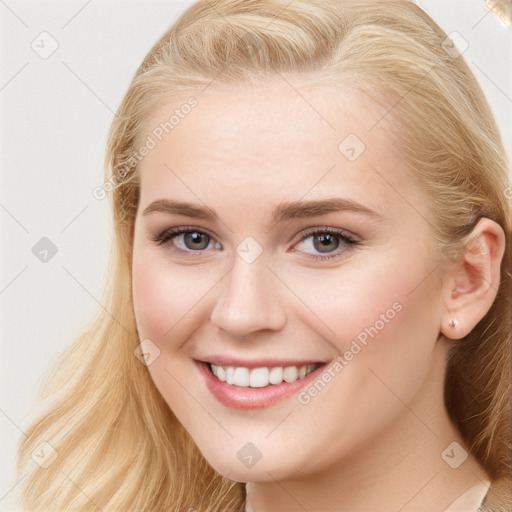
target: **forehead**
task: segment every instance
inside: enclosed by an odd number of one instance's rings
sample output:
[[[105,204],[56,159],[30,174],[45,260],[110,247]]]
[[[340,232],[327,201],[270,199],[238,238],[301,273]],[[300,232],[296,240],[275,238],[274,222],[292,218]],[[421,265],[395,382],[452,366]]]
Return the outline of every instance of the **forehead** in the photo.
[[[202,92],[181,96],[160,104],[145,121],[139,139],[140,143],[151,138],[154,146],[139,164],[141,175],[141,202],[147,202],[166,195],[185,200],[200,199],[207,204],[222,204],[224,197],[249,202],[275,202],[299,199],[307,195],[311,199],[340,194],[376,207],[396,205],[401,196],[421,195],[411,180],[398,146],[392,117],[355,90],[343,85],[325,85],[302,78],[280,77],[257,85],[245,86],[211,86]],[[192,96],[195,102],[194,108],[184,107]]]
[[[278,147],[282,153],[288,142],[317,142],[321,139],[332,145],[343,138],[347,129],[353,129],[361,139],[370,140],[367,132],[372,130],[376,124],[383,124],[385,134],[389,128],[389,120],[382,122],[383,110],[375,105],[368,105],[368,98],[356,90],[340,84],[327,85],[302,77],[283,76],[269,79],[250,85],[211,84],[203,91],[188,95],[184,94],[160,102],[143,123],[139,142],[170,120],[172,125],[161,135],[171,144],[182,136],[191,142],[189,125],[193,124],[193,139],[198,141],[214,137],[227,148],[236,141],[238,147],[242,138],[255,151],[264,146],[268,148]],[[193,108],[187,107],[192,98],[196,104]],[[276,138],[276,132],[280,132],[280,137]],[[378,136],[371,143],[378,142]]]

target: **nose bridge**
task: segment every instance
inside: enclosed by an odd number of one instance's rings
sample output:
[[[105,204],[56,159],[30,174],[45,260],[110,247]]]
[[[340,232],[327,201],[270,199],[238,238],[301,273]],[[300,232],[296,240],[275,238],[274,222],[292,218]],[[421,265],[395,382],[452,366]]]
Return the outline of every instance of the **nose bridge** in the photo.
[[[211,320],[214,324],[233,335],[244,336],[254,331],[264,329],[280,329],[284,324],[285,318],[278,299],[279,295],[278,282],[266,265],[266,260],[263,254],[258,257],[253,261],[247,260],[235,253],[233,266],[220,287],[220,294],[211,315]]]

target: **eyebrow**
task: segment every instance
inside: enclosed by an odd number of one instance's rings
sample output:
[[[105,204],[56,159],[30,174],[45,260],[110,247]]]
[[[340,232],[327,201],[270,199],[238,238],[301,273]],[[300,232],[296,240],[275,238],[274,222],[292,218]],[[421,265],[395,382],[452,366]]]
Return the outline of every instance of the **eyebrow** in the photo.
[[[363,214],[375,219],[382,219],[385,217],[379,213],[353,200],[342,198],[329,198],[321,200],[293,201],[285,202],[275,207],[272,212],[272,222],[277,223],[294,219],[319,216],[334,212],[345,211]],[[145,208],[142,215],[146,216],[155,213],[159,213],[179,215],[200,219],[213,221],[218,216],[215,210],[198,204],[168,199],[160,199],[153,202]]]

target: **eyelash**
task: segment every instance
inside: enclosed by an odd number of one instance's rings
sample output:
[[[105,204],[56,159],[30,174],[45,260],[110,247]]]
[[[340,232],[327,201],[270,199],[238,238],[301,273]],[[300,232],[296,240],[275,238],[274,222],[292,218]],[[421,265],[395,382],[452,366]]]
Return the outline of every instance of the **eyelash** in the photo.
[[[338,238],[350,248],[352,246],[360,245],[360,242],[351,237],[346,231],[340,229],[336,229],[328,227],[320,228],[312,228],[306,229],[298,243],[302,242],[314,235],[321,234],[329,234],[337,236]],[[207,235],[212,241],[215,238],[207,232],[187,227],[168,228],[158,235],[150,237],[158,245],[164,245],[172,241],[172,239],[181,234],[192,233],[197,233]],[[340,251],[339,247],[333,251],[333,253],[326,256],[319,256],[306,253],[310,258],[317,260],[327,260],[339,257],[340,255]],[[182,249],[174,248],[177,250],[184,252],[197,254],[205,251],[203,250],[205,249],[196,251],[190,250],[185,251]]]

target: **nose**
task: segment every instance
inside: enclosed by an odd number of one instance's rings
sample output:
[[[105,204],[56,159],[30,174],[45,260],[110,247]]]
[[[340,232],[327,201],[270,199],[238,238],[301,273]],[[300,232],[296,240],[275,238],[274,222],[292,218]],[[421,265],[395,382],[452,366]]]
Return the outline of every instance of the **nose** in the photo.
[[[234,336],[243,337],[256,331],[268,329],[279,330],[285,325],[285,315],[279,300],[280,292],[279,288],[280,282],[266,266],[265,259],[261,256],[250,264],[235,254],[235,260],[231,270],[219,285],[220,295],[211,314],[211,320],[213,324]]]

